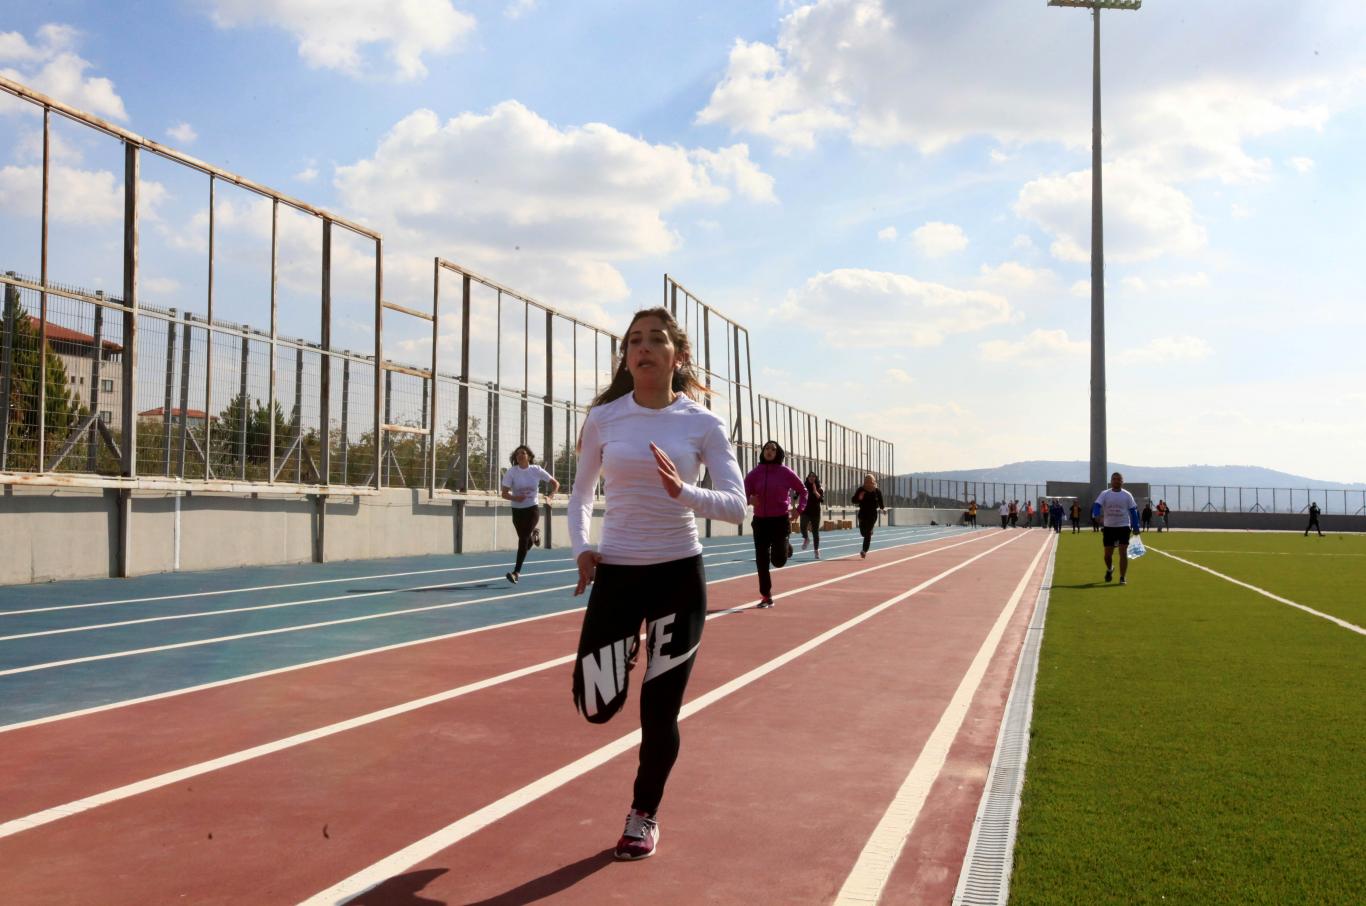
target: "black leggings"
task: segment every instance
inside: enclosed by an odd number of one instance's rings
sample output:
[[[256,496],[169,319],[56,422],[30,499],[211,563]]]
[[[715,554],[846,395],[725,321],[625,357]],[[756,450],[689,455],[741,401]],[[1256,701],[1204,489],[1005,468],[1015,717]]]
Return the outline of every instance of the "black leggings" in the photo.
[[[514,572],[520,573],[527,553],[532,547],[532,534],[539,522],[539,506],[512,508],[512,519],[518,538],[517,558]]]
[[[869,549],[874,529],[877,523],[877,515],[870,517],[860,516],[858,520],[859,530],[863,538],[862,546],[862,550],[865,554]]]
[[[773,516],[769,517],[756,517],[752,520],[751,525],[753,535],[760,593],[763,597],[770,595],[772,588],[770,567],[781,568],[787,561],[790,524],[787,516]]]
[[[810,512],[809,510],[802,513],[800,519],[800,527],[804,543],[807,539],[809,530],[814,543],[814,549],[819,552],[820,542],[820,529],[821,521],[819,512]]]
[[[642,738],[632,808],[651,813],[657,812],[669,774],[679,752],[678,716],[706,617],[706,588],[701,555],[680,560],[642,566],[599,564],[585,614],[573,676],[573,696],[577,709],[592,723],[606,723],[621,709],[627,698],[629,671],[635,666],[642,621],[648,625],[646,669],[641,683],[640,704]]]

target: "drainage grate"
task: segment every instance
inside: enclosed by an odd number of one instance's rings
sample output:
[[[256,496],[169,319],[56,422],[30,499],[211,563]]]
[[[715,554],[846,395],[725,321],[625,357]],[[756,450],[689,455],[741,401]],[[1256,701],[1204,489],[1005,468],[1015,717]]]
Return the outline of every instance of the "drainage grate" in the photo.
[[[1044,625],[1056,554],[1056,543],[1048,562],[1033,616],[1029,625],[1002,723],[986,787],[973,827],[964,864],[953,901],[954,906],[1004,906],[1007,902],[1020,803],[1028,752],[1034,690]]]

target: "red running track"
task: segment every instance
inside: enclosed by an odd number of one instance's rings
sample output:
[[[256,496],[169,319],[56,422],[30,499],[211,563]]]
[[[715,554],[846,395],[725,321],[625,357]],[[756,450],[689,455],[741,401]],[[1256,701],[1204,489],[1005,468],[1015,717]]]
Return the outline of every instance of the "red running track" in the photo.
[[[709,621],[689,690],[690,703],[931,578],[941,579],[710,704],[683,721],[684,745],[661,811],[661,852],[646,863],[616,864],[609,857],[629,801],[637,751],[632,746],[446,847],[367,876],[366,869],[638,728],[632,704],[606,727],[582,722],[570,703],[568,663],[153,788],[0,837],[0,903],[298,903],[359,874],[355,904],[598,902],[832,902],[1018,585],[1027,583],[882,894],[882,903],[947,902],[952,895],[1051,535],[983,532],[777,574],[792,587],[837,581],[780,598],[772,611],[746,610]],[[0,769],[9,780],[0,804],[0,822],[12,821],[129,784],[573,653],[580,617],[572,613],[304,669],[0,734]],[[752,600],[750,583],[742,579],[709,587],[714,612]]]

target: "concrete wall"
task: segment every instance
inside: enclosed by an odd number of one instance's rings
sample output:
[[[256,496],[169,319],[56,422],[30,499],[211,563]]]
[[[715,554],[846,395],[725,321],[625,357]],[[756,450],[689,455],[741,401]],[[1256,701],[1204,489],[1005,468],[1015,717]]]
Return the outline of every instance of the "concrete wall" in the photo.
[[[187,495],[147,493],[133,496],[129,567],[132,574],[308,562],[314,559],[318,513],[315,501],[307,497],[248,497],[202,493]],[[373,497],[330,497],[325,509],[322,555],[328,561],[515,549],[516,541],[508,506],[479,501],[428,500],[422,491],[395,488]],[[119,518],[117,493],[109,490],[17,488],[10,486],[0,491],[0,584],[20,584],[64,579],[109,577],[118,573]],[[1172,527],[1233,530],[1303,530],[1308,518],[1300,514],[1172,513]],[[962,513],[959,509],[896,508],[882,518],[883,526],[960,525]],[[542,533],[553,547],[562,550],[568,546],[567,518],[562,504],[542,524]],[[1322,516],[1324,532],[1366,531],[1366,516]],[[749,533],[749,528],[713,521],[710,537],[732,537]],[[827,507],[826,519],[854,519],[852,507]],[[996,525],[994,511],[981,511],[979,525]],[[591,536],[596,542],[601,523],[601,512],[596,512]],[[699,534],[706,536],[706,520],[699,520]]]

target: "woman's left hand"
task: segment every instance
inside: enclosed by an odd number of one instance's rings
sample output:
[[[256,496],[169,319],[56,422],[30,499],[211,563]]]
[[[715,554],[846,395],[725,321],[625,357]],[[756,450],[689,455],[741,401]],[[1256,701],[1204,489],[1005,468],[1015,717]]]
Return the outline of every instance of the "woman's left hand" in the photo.
[[[677,498],[680,494],[684,484],[674,464],[664,451],[651,442],[650,448],[656,462],[658,474],[665,489],[671,498]]]

